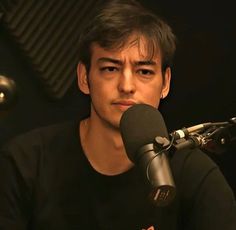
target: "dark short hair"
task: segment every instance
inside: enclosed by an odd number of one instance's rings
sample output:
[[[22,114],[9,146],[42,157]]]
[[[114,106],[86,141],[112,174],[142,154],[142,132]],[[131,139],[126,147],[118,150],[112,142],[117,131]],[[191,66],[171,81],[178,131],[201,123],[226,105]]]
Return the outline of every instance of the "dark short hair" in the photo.
[[[167,67],[172,65],[173,58],[176,46],[175,41],[176,40],[171,28],[167,23],[155,14],[146,9],[137,2],[133,0],[108,0],[98,11],[96,15],[92,18],[90,22],[86,24],[81,33],[79,41],[79,61],[85,64],[87,71],[90,69],[91,53],[91,46],[94,42],[98,44],[103,48],[107,49],[118,48],[122,48],[129,37],[134,32],[146,39],[148,44],[148,55],[153,56],[158,49],[160,50],[162,59],[162,70],[165,70]]]

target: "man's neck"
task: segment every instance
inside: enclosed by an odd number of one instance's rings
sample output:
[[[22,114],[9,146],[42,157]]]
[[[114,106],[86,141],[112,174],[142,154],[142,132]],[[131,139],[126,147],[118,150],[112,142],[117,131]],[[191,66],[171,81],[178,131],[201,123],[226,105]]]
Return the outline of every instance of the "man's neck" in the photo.
[[[84,150],[86,156],[93,168],[97,171],[102,174],[109,175],[114,175],[122,173],[126,171],[134,165],[128,158],[126,154],[121,136],[119,130],[106,126],[101,123],[97,122],[93,122],[89,117],[88,119],[81,121],[80,128],[80,133],[82,146]]]

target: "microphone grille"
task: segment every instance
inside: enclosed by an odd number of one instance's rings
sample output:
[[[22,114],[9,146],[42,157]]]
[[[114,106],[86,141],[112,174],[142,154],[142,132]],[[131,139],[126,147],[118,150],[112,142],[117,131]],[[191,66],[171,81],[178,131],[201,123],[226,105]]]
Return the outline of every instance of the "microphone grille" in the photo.
[[[149,105],[145,104],[138,104],[131,107],[123,113],[120,123],[120,128],[121,134],[127,154],[131,161],[134,161],[135,153],[143,146],[147,144],[153,143],[155,137],[159,136],[168,138],[168,133],[165,124],[164,120],[160,112],[155,108]]]

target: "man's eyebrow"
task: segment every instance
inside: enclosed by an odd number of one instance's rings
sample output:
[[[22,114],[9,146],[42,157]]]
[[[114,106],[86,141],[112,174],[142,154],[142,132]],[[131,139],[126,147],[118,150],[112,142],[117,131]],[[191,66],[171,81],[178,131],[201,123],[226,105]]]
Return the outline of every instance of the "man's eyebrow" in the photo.
[[[144,60],[142,61],[136,61],[133,63],[137,66],[148,65],[154,65],[158,64],[154,61],[150,60]]]
[[[98,59],[99,64],[101,62],[110,62],[115,64],[122,65],[123,63],[122,61],[117,59],[106,57],[102,57]],[[151,60],[142,60],[138,61],[134,61],[134,63],[132,63],[136,66],[149,65],[156,65],[157,63],[155,61]]]
[[[122,61],[120,61],[120,60],[107,57],[102,57],[100,58],[99,58],[97,62],[100,62],[98,63],[103,62],[110,62],[115,64],[122,65]]]

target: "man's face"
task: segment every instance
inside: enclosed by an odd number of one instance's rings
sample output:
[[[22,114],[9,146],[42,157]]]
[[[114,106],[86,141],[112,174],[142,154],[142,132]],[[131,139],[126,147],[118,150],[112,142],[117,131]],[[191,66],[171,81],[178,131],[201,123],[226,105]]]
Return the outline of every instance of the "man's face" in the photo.
[[[170,81],[170,69],[167,69],[164,77],[165,81],[163,79],[161,65],[161,56],[160,52],[156,52],[155,56],[151,60],[147,58],[148,56],[146,46],[145,39],[140,39],[140,43],[134,42],[135,37],[131,36],[124,47],[120,49],[105,50],[97,44],[92,45],[91,65],[88,77],[87,75],[84,64],[79,64],[78,68],[79,86],[83,92],[91,95],[91,114],[90,119],[96,120],[116,129],[119,128],[120,119],[124,111],[133,105],[139,103],[144,103],[156,107],[158,107],[161,95],[165,96],[168,94]]]

